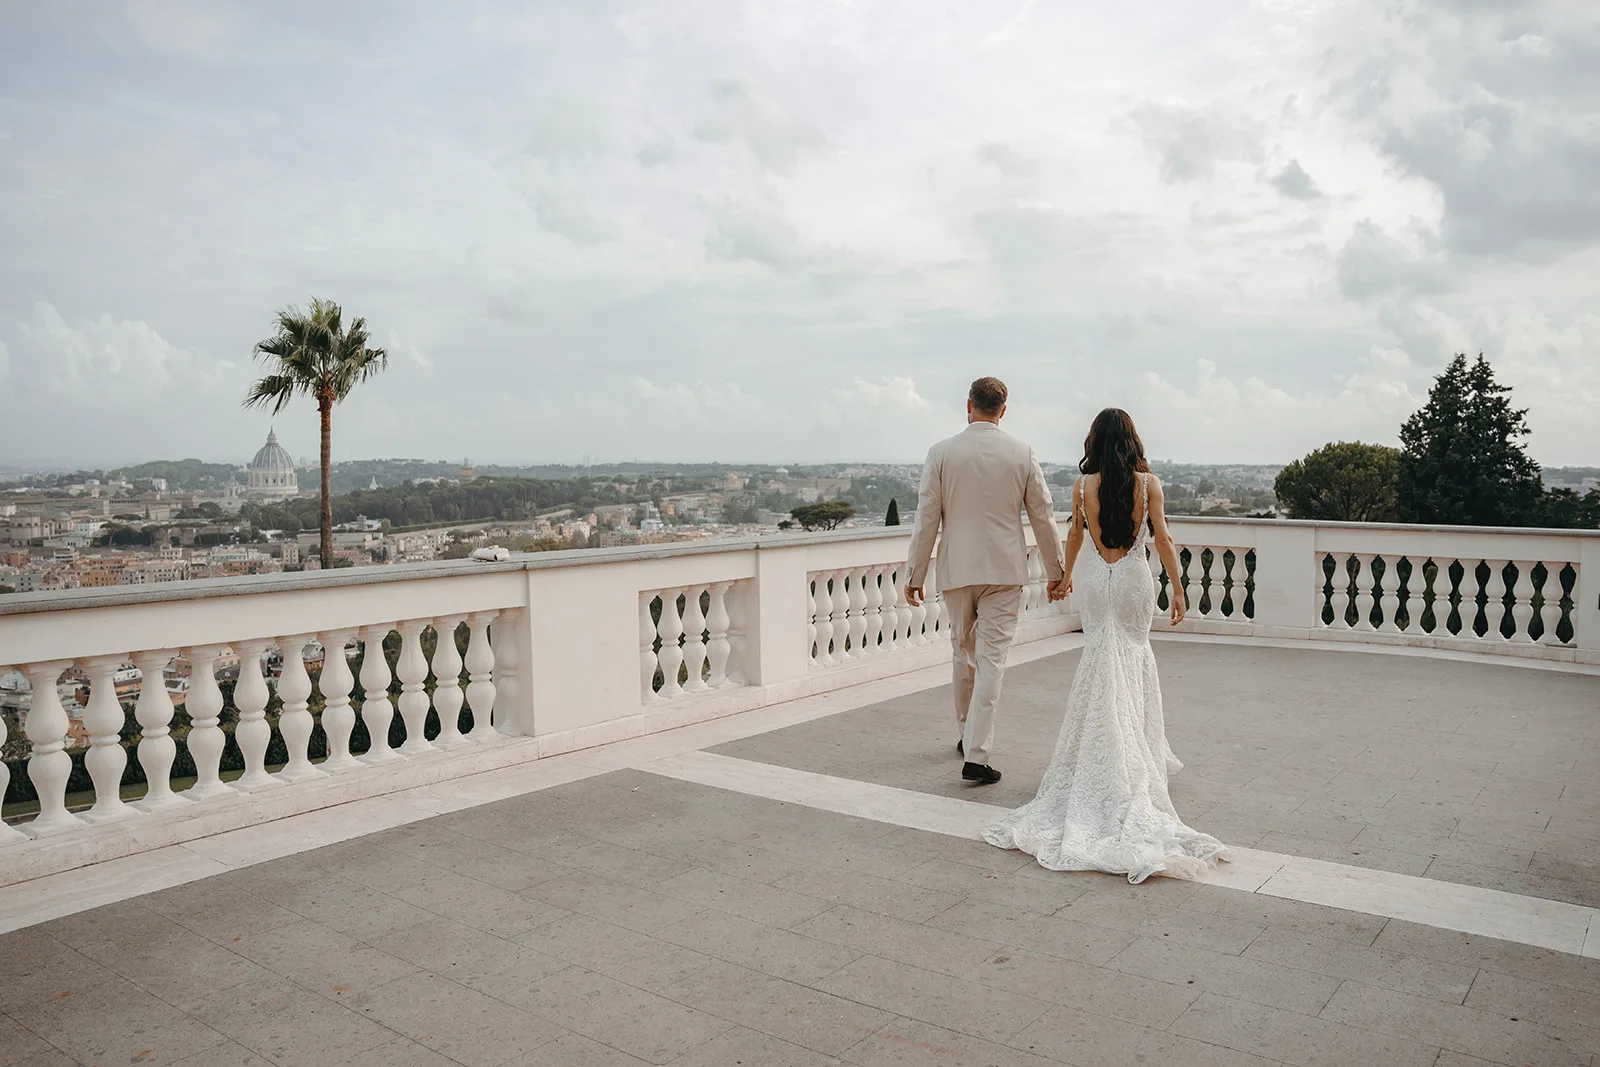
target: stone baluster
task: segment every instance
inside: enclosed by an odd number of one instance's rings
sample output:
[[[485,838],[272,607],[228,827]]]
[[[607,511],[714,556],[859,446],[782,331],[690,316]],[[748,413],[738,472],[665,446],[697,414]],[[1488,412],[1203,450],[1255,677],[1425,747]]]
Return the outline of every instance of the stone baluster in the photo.
[[[1539,612],[1543,627],[1540,643],[1558,645],[1563,643],[1557,633],[1562,613],[1562,588],[1561,577],[1563,565],[1559,563],[1545,563],[1545,578],[1541,586],[1541,603]]]
[[[428,620],[405,620],[400,623],[398,628],[402,636],[401,652],[396,667],[396,674],[403,686],[398,702],[399,711],[405,727],[406,737],[399,750],[403,755],[412,756],[432,751],[433,747],[424,734],[430,702],[426,689],[428,664],[421,645],[421,636],[428,624]]]
[[[436,646],[431,665],[435,681],[433,704],[440,723],[440,731],[434,742],[436,747],[447,748],[462,744],[466,740],[460,729],[460,716],[463,700],[460,678],[463,662],[456,640],[457,629],[463,619],[461,615],[439,618],[435,624]]]
[[[943,598],[942,589],[938,584],[937,577],[930,581],[930,597],[927,623],[930,639],[948,640],[951,638],[949,609]]]
[[[881,643],[884,638],[884,600],[882,583],[888,580],[888,568],[880,566],[867,569],[863,573],[865,601],[864,614],[865,625],[862,638],[863,651],[871,656],[879,654],[887,648]]]
[[[225,649],[223,645],[194,646],[186,651],[190,667],[190,684],[185,701],[185,707],[191,721],[191,728],[185,741],[196,770],[196,783],[183,795],[195,801],[233,794],[233,790],[220,779],[220,760],[226,745],[226,736],[220,725],[220,715],[225,703],[215,676],[215,662]],[[116,715],[118,728],[123,722],[119,707]]]
[[[391,678],[390,669],[384,653],[383,643],[392,627],[386,623],[362,628],[360,634],[363,645],[363,661],[359,676],[364,698],[359,714],[369,736],[369,749],[361,757],[365,762],[374,763],[400,758],[390,745],[389,734],[394,712],[388,691]]]
[[[93,823],[113,821],[137,813],[119,795],[128,755],[120,742],[120,732],[125,724],[125,714],[115,690],[114,675],[121,665],[121,656],[106,656],[88,660],[84,665],[90,679],[89,699],[82,716],[83,725],[89,736],[89,749],[84,758],[86,768],[94,784],[95,802],[91,810],[83,814],[83,820]],[[191,716],[195,713],[196,690],[191,688],[188,698]]]
[[[686,693],[704,692],[708,687],[704,678],[704,670],[707,657],[706,636],[706,617],[701,605],[702,587],[692,586],[685,590],[685,601],[683,613],[684,643],[683,647],[686,669],[686,678],[683,688]]]
[[[724,598],[728,615],[728,637],[729,653],[727,677],[731,683],[739,685],[748,684],[750,676],[748,639],[746,618],[747,606],[745,587],[730,586]]]
[[[915,644],[912,631],[913,619],[913,610],[904,594],[909,575],[909,566],[901,568],[896,574],[895,589],[895,602],[897,621],[897,648],[908,648]]]
[[[728,632],[731,621],[726,602],[730,584],[722,582],[712,584],[709,589],[709,610],[706,620],[706,627],[709,635],[706,648],[710,671],[708,685],[714,689],[728,683],[728,664],[731,648]]]
[[[1027,579],[1022,591],[1020,614],[1033,613],[1040,608],[1042,600],[1040,596],[1040,581],[1043,575],[1042,557],[1037,548],[1029,548],[1026,555]]]
[[[1535,561],[1514,561],[1513,565],[1516,569],[1517,575],[1514,587],[1514,601],[1512,607],[1512,612],[1515,629],[1511,639],[1519,643],[1530,644],[1534,642],[1530,624],[1534,614],[1533,599],[1534,593],[1533,570],[1536,565]]]
[[[248,791],[281,784],[265,770],[265,758],[271,735],[271,729],[264,714],[270,697],[263,673],[262,657],[270,644],[262,639],[239,642],[239,675],[234,694],[234,701],[240,715],[235,730],[235,740],[241,752],[245,766],[245,772],[231,784],[236,789]]]
[[[832,626],[835,658],[842,663],[853,657],[856,652],[849,647],[850,625],[850,599],[847,587],[848,572],[838,571],[832,573]]]
[[[497,615],[491,630],[491,647],[494,653],[496,691],[492,721],[494,731],[487,737],[492,738],[498,735],[521,736],[525,731],[516,714],[522,699],[522,686],[521,673],[523,662],[521,614],[508,611]]]
[[[900,631],[899,578],[897,566],[892,564],[883,568],[881,579],[882,613],[882,639],[881,650],[886,653],[891,652],[898,647]]]
[[[669,589],[662,592],[662,609],[657,631],[661,641],[659,655],[663,677],[663,685],[659,695],[666,699],[671,699],[682,694],[683,690],[679,675],[684,659],[684,654],[680,642],[685,631],[677,603],[681,590]]]
[[[27,840],[27,835],[0,820],[0,848],[9,845],[19,844]],[[10,768],[4,761],[0,761],[0,799],[6,795],[10,782]],[[0,715],[0,750],[5,746],[9,732],[5,716]]]
[[[1341,554],[1334,554],[1335,563],[1331,581],[1330,604],[1333,616],[1330,627],[1337,630],[1345,630],[1348,626],[1348,611],[1350,602],[1349,589],[1350,577],[1348,569],[1348,556]]]
[[[859,658],[867,655],[869,651],[864,644],[867,625],[865,614],[868,601],[865,586],[870,571],[866,568],[859,568],[848,572],[848,642],[853,656]]]
[[[639,607],[640,650],[639,654],[641,697],[642,702],[651,703],[660,699],[654,687],[654,679],[659,664],[655,645],[657,634],[657,623],[651,611],[657,595],[652,591],[640,594]],[[470,649],[469,645],[469,671],[470,667]]]
[[[304,649],[312,638],[308,633],[279,638],[278,645],[284,658],[277,692],[282,702],[279,718],[279,730],[284,742],[288,759],[277,775],[286,783],[321,777],[324,773],[311,763],[309,757],[309,743],[315,722],[308,705],[312,684],[304,662]]]
[[[814,607],[812,616],[815,633],[814,644],[815,648],[814,661],[817,665],[825,667],[834,665],[836,660],[831,650],[833,631],[831,622],[832,600],[828,587],[829,577],[828,572],[819,572],[814,577],[813,595]]]
[[[355,681],[345,654],[346,648],[355,631],[349,629],[324,632],[318,637],[324,648],[324,661],[318,684],[324,703],[321,721],[326,739],[327,757],[321,766],[324,771],[344,770],[360,766],[360,762],[350,752],[349,743],[356,719],[351,703]]]
[[[173,656],[173,650],[150,650],[134,653],[133,660],[142,673],[140,693],[135,712],[142,731],[136,754],[147,781],[147,794],[134,805],[141,811],[152,812],[185,805],[190,802],[171,789],[171,769],[176,757],[176,744],[170,733],[175,708],[165,686],[164,671]]]
[[[1397,621],[1399,609],[1399,580],[1398,567],[1401,557],[1397,555],[1393,556],[1381,555],[1375,558],[1382,566],[1383,573],[1378,577],[1378,604],[1381,618],[1378,628],[1383,631],[1394,633],[1403,632]]]
[[[24,733],[33,746],[27,765],[28,774],[37,794],[40,807],[39,816],[22,828],[29,836],[41,837],[82,826],[78,817],[67,810],[65,799],[67,783],[71,773],[71,759],[65,750],[66,734],[70,724],[57,690],[60,675],[71,665],[71,660],[31,663],[22,669],[32,688],[31,703],[25,720]]]
[[[470,633],[465,665],[469,675],[466,697],[473,714],[473,728],[464,736],[473,741],[487,740],[494,735],[493,709],[498,697],[495,676],[496,656],[489,636],[489,625],[498,613],[490,611],[471,614],[468,621]],[[646,601],[644,619],[649,622],[648,601]],[[651,685],[646,681],[646,691]]]
[[[1489,570],[1487,582],[1484,589],[1486,598],[1484,609],[1487,628],[1484,635],[1485,640],[1503,639],[1502,627],[1506,614],[1505,598],[1506,586],[1504,571],[1507,564],[1506,560],[1485,560]]]

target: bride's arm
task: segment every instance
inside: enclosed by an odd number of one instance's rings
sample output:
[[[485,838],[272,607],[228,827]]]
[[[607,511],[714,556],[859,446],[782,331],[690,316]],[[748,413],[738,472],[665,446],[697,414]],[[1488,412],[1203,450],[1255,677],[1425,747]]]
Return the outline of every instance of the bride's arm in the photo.
[[[1173,577],[1169,588],[1171,624],[1177,626],[1186,615],[1186,604],[1182,587],[1176,577],[1182,573],[1177,552],[1164,511],[1164,494],[1159,479],[1153,474],[1149,474],[1148,507],[1157,553],[1168,575]]]
[[[1077,559],[1082,547],[1085,534],[1081,509],[1081,495],[1083,480],[1081,476],[1074,484],[1071,496],[1072,502],[1071,520],[1065,546],[1064,574],[1060,581],[1055,584],[1050,591],[1052,600],[1064,599],[1072,591],[1072,577]]]

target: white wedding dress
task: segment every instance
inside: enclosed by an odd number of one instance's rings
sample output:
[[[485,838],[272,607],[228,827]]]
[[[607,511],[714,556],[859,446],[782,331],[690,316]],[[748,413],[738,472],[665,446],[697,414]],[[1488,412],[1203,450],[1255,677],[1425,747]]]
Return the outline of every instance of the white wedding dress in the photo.
[[[1093,540],[1073,578],[1086,636],[1081,659],[1071,685],[1059,741],[1034,799],[983,830],[984,839],[996,847],[1026,851],[1051,870],[1087,870],[1126,874],[1135,885],[1153,874],[1193,878],[1215,861],[1230,859],[1223,843],[1182,823],[1169,796],[1168,777],[1182,767],[1166,741],[1158,675],[1149,635],[1156,604],[1155,583],[1147,561],[1148,475],[1140,474],[1141,509],[1134,545],[1122,559],[1107,564]],[[1082,507],[1074,507],[1074,522],[1085,522]]]

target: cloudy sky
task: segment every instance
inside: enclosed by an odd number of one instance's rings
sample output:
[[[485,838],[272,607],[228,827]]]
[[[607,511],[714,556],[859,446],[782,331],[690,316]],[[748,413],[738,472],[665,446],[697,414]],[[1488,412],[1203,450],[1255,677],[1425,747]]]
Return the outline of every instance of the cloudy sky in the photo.
[[[1133,411],[1153,456],[1206,462],[1286,460],[1334,438],[1389,442],[1453,351],[1484,352],[1530,410],[1533,455],[1546,464],[1600,463],[1600,180],[1600,5],[1583,0],[1171,0],[1131,7],[1075,0],[318,0],[0,0],[0,463],[248,456],[266,434],[267,417],[238,407],[275,308],[322,294],[365,316],[392,366],[335,412],[335,458],[471,456],[475,461],[912,459],[958,425],[967,382],[992,372],[1012,386],[1011,426],[1050,460],[1075,460],[1088,417],[1108,403]],[[315,453],[315,414],[308,402],[277,418],[278,434],[296,456]]]

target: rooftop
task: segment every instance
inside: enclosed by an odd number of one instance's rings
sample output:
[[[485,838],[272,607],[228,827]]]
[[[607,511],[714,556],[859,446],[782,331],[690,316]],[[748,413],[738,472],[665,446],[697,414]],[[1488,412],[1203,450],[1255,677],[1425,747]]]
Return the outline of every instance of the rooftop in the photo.
[[[25,726],[36,752],[25,773],[46,812],[0,844],[0,1063],[396,1067],[660,1064],[1304,1065],[1589,1065],[1600,1055],[1600,633],[1598,538],[1550,533],[1178,522],[1195,617],[1157,640],[1171,744],[1186,764],[1172,791],[1185,820],[1235,846],[1237,859],[1197,881],[1054,873],[977,840],[995,810],[1028,800],[1051,752],[1082,638],[1070,605],[1048,606],[1031,582],[998,724],[999,786],[960,783],[939,609],[914,614],[898,595],[904,535],[891,532],[488,564],[433,564],[376,582],[341,573],[15,603],[0,615],[0,649],[36,683],[77,662],[95,679],[85,723],[122,715],[95,695],[127,653],[151,669],[180,647],[199,665],[218,644],[284,656],[271,744],[203,790],[172,774],[133,811],[67,812],[57,705],[36,700]],[[352,665],[360,681],[302,675],[304,646],[352,635],[391,654]],[[204,765],[206,716],[224,704],[197,667],[180,748]],[[160,770],[170,714],[156,688],[138,710],[146,734],[129,760]],[[339,764],[357,709],[376,737],[397,710],[398,747]],[[229,744],[248,747],[267,695],[240,683]],[[486,722],[448,713],[464,697]]]
[[[1593,677],[1520,666],[1328,649],[1255,647],[1190,638],[1158,642],[1173,747],[1188,764],[1173,786],[1187,820],[1246,851],[1211,884],[1049,872],[972,839],[990,808],[1026,800],[1052,747],[1078,638],[1066,635],[1021,650],[1008,678],[997,760],[1007,779],[989,791],[959,783],[939,668],[406,793],[360,810],[316,812],[180,847],[222,874],[149,854],[118,862],[119,902],[28,925],[42,894],[14,885],[0,896],[12,933],[0,935],[0,1062],[36,1064],[939,1064],[1589,1063],[1600,1047],[1600,960],[1581,955],[1587,909],[1600,903],[1599,722]],[[1500,938],[1461,929],[1500,923]]]

